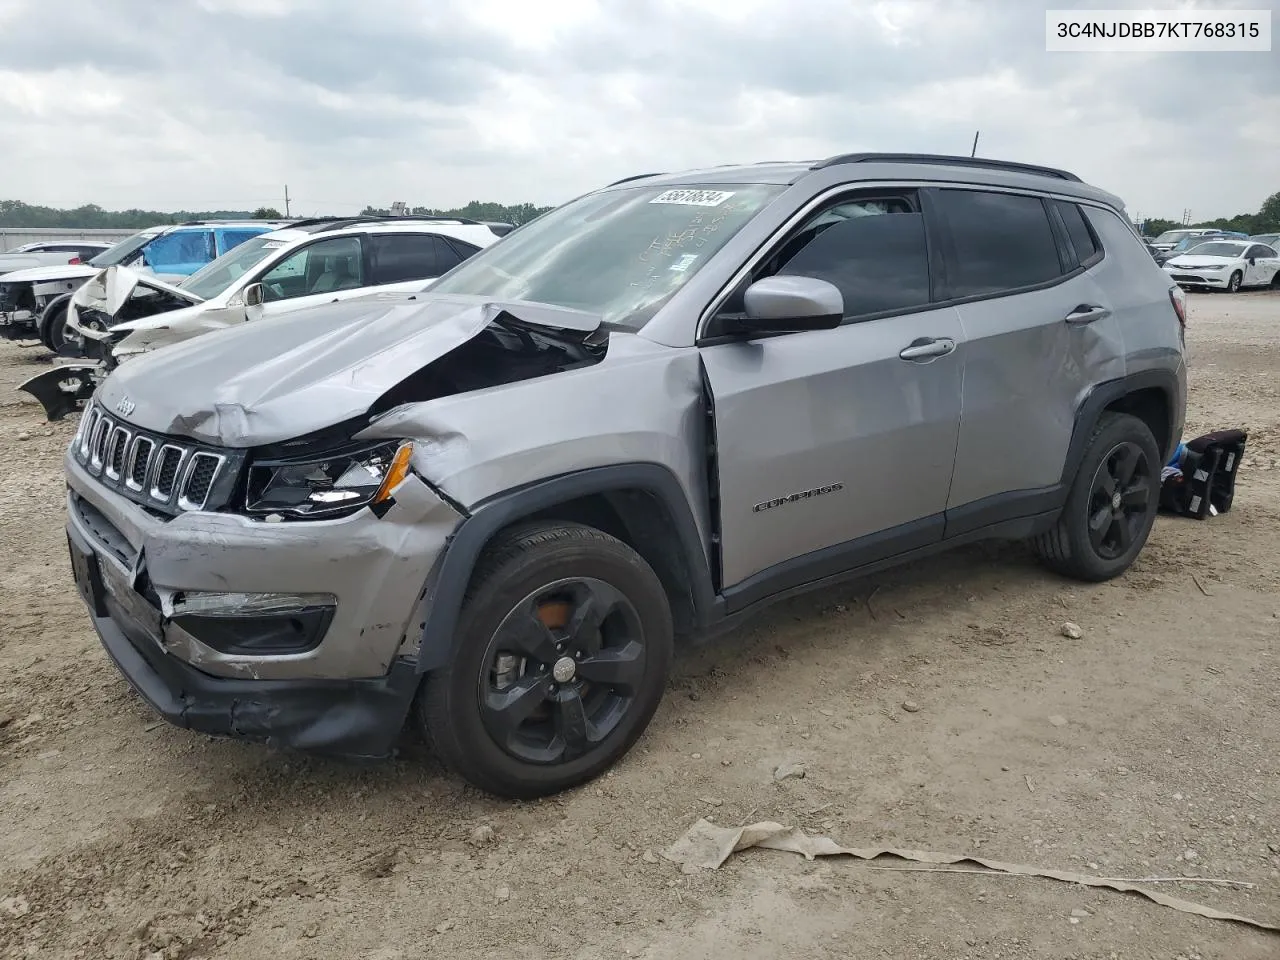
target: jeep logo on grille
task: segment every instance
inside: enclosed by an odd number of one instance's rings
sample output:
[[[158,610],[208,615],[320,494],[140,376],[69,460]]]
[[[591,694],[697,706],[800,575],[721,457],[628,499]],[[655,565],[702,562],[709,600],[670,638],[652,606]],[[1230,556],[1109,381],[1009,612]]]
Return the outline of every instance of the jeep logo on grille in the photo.
[[[135,408],[135,403],[127,396],[120,399],[115,406],[116,411],[125,416],[127,416],[133,412]]]

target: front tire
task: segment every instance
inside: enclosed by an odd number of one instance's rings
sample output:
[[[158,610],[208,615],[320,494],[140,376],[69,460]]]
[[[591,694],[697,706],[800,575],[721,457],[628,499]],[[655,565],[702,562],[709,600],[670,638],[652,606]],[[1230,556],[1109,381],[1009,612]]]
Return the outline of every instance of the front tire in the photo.
[[[663,695],[673,648],[673,625],[667,596],[656,574],[633,549],[599,530],[578,524],[548,522],[516,527],[488,548],[474,573],[458,622],[456,646],[448,665],[428,677],[418,696],[414,716],[444,764],[484,791],[523,800],[555,793],[594,778],[626,753],[647,727]]]
[[[73,339],[68,339],[67,328],[68,300],[51,303],[41,321],[41,329],[43,342],[55,355],[67,357],[77,357],[81,355],[78,342]]]
[[[1145,422],[1128,414],[1104,413],[1092,434],[1062,512],[1054,528],[1035,539],[1032,546],[1049,568],[1068,577],[1089,582],[1105,581],[1120,575],[1135,561],[1150,534],[1158,510],[1161,469],[1159,447]]]
[[[1227,289],[1228,293],[1238,293],[1242,287],[1243,275],[1241,271],[1236,271],[1231,274],[1228,282]]]

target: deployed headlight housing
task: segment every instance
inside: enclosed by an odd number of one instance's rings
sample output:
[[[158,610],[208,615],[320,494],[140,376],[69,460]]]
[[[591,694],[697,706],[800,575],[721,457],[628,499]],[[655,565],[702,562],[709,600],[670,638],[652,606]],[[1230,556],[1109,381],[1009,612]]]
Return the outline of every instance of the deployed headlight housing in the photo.
[[[245,507],[248,513],[269,518],[276,514],[281,518],[328,518],[350,514],[361,508],[386,501],[407,475],[413,447],[409,442],[390,441],[373,444],[350,445],[322,454],[290,459],[259,460],[252,463],[248,473]]]

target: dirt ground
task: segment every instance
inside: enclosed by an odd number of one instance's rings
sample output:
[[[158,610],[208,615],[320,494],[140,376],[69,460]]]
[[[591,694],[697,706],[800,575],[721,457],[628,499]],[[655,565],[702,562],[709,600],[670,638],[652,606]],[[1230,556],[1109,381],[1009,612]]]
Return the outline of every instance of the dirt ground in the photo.
[[[888,871],[848,860],[806,861],[789,854],[751,850],[714,872],[687,873],[656,855],[701,816],[729,825],[768,819],[828,834],[845,845],[899,845],[1120,877],[1200,876],[1257,885],[1162,884],[1164,892],[1280,924],[1280,294],[1191,295],[1192,386],[1187,436],[1217,427],[1248,426],[1251,438],[1234,510],[1207,522],[1162,518],[1135,569],[1113,584],[1081,587],[1043,572],[1018,545],[981,546],[778,606],[745,629],[679,659],[665,703],[641,744],[607,778],[549,801],[512,805],[480,795],[441,773],[420,746],[381,766],[357,767],[211,739],[160,724],[109,666],[70,583],[62,522],[61,456],[75,423],[45,424],[31,399],[11,388],[47,362],[43,351],[0,346],[0,539],[5,551],[0,594],[0,956],[14,957],[410,960],[428,955],[595,958],[880,957],[903,958],[1280,958],[1280,936],[1179,913],[1137,898],[1043,879]],[[802,762],[807,776],[775,783],[775,766]],[[1064,620],[1081,625],[1081,639],[1063,637]]]

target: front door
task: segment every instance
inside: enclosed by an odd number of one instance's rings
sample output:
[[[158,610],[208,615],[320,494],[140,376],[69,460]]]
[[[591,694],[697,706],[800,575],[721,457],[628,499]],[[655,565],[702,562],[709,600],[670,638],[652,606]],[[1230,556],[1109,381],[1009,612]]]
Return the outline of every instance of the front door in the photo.
[[[301,248],[267,269],[257,282],[262,283],[264,298],[260,311],[255,310],[255,317],[268,318],[319,304],[338,301],[367,293],[371,282],[367,279],[362,237],[357,234],[320,240]]]
[[[1244,286],[1261,286],[1269,284],[1277,269],[1277,260],[1272,249],[1261,244],[1251,244],[1246,251],[1246,272],[1244,278]]]
[[[822,210],[760,260],[745,284],[770,274],[816,276],[834,283],[844,295],[846,320],[839,328],[746,340],[718,336],[724,318],[741,304],[739,290],[720,310],[703,336],[702,358],[713,399],[721,534],[721,574],[731,610],[771,593],[940,540],[960,418],[961,372],[958,349],[964,334],[953,308],[930,308],[930,280],[924,223],[912,193],[890,198],[848,197]]]

